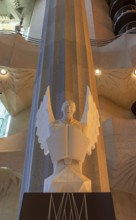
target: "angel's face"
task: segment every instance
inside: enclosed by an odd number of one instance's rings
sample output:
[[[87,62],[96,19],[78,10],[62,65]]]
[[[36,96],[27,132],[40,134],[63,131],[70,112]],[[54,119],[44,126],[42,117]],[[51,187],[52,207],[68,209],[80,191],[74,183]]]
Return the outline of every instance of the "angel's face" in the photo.
[[[72,101],[69,100],[65,102],[62,107],[63,117],[66,119],[72,119],[73,117],[74,112],[75,114],[75,103]]]

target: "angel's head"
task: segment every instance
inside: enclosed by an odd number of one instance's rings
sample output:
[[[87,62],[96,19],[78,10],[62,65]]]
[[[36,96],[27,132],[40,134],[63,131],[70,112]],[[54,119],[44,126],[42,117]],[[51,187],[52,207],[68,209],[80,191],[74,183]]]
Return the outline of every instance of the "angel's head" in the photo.
[[[64,102],[62,106],[61,110],[63,113],[63,115],[64,119],[68,119],[68,120],[72,119],[74,114],[76,110],[76,106],[74,102],[70,100],[68,100]]]

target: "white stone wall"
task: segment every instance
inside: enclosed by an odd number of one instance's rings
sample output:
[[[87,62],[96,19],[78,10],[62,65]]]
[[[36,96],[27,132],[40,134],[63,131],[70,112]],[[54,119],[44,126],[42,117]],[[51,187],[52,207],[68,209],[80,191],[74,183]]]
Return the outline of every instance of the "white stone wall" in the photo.
[[[39,39],[41,38],[42,30],[43,25],[44,15],[46,4],[46,0],[36,0],[36,1],[34,9],[31,20],[29,35],[31,37]]]
[[[21,180],[20,178],[16,173],[9,169],[1,168],[0,169],[0,220],[17,220],[18,205],[19,201],[20,185]]]
[[[100,105],[100,110],[101,116],[103,123],[103,130],[104,138],[106,153],[109,176],[110,183],[114,206],[116,218],[116,220],[136,220],[136,183],[135,181],[136,177],[136,162],[135,164],[136,158],[136,137],[135,133],[136,127],[136,122],[135,117],[130,111],[120,107],[111,101],[103,97],[99,97]]]
[[[99,103],[101,118],[102,121],[106,121],[108,119],[112,117],[122,118],[129,119],[134,119],[135,117],[134,115],[130,110],[123,108],[120,106],[114,103],[110,100],[102,96],[99,96]]]
[[[30,111],[32,110],[29,108],[25,110],[16,115],[17,116],[11,117],[11,119],[8,135],[10,135],[15,134],[27,129],[28,129],[29,123]]]
[[[111,19],[109,15],[109,8],[105,0],[89,0],[92,2],[93,14],[94,23],[95,33],[95,38],[98,39],[105,39],[112,38],[114,35],[112,28],[112,23]]]
[[[115,212],[116,218],[116,220],[135,220],[136,218],[136,196],[132,195],[132,194],[119,191],[115,190],[112,190],[112,194],[114,205]]]

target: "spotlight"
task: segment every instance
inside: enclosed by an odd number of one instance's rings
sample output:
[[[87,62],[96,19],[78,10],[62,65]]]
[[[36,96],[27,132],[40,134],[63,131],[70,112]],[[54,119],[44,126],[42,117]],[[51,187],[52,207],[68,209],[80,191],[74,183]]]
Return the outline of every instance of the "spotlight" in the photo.
[[[100,76],[102,73],[100,69],[95,69],[95,75]]]
[[[0,72],[2,75],[6,75],[7,74],[7,70],[5,69],[1,69]]]
[[[133,73],[136,77],[136,68],[133,72]]]

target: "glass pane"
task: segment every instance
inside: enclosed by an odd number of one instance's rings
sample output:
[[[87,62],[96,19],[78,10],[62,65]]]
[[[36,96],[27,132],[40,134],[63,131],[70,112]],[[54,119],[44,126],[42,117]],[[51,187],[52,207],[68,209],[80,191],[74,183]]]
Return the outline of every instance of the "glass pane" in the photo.
[[[8,129],[10,121],[10,116],[8,112],[0,100],[0,137],[6,137],[8,132]]]

